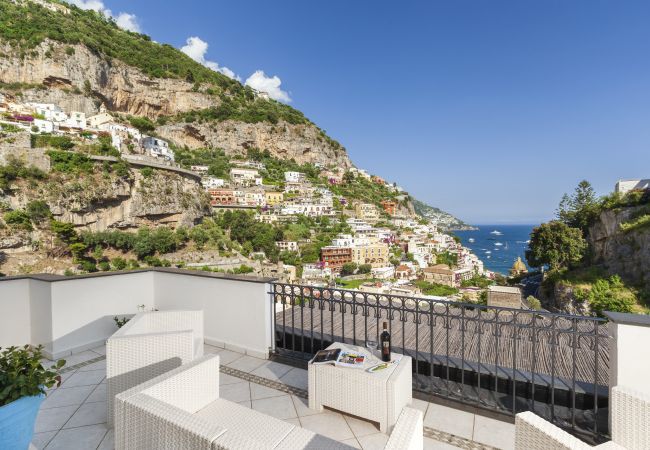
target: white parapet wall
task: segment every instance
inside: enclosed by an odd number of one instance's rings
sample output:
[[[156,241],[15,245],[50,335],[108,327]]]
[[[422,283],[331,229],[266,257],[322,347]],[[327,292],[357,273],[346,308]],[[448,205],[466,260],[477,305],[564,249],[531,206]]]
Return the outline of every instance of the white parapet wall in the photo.
[[[650,316],[645,315],[605,312],[605,316],[609,319],[611,332],[610,363],[610,387],[620,386],[650,395],[650,346]]]
[[[204,310],[206,343],[241,351],[259,357],[266,357],[272,342],[270,303],[268,293],[270,279],[229,276],[176,269],[149,269],[129,272],[105,273],[71,277],[52,275],[40,275],[0,278],[0,347],[29,344],[44,344],[47,356],[58,358],[102,343],[117,330],[113,316],[128,316],[140,311],[160,310],[199,309]]]
[[[162,310],[183,309],[204,310],[204,330],[206,343],[249,354],[256,357],[266,358],[272,344],[271,319],[271,307],[269,298],[270,280],[248,277],[219,278],[210,276],[204,276],[202,272],[183,271],[186,273],[156,271],[154,275],[154,293],[156,306]]]

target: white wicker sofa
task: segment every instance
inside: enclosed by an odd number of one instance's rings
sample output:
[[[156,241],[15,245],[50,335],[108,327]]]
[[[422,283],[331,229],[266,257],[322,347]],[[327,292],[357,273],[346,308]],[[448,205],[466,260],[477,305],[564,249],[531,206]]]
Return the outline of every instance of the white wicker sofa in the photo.
[[[115,450],[132,449],[187,449],[222,450],[305,449],[320,450],[353,448],[344,444],[232,402],[219,398],[219,359],[217,355],[207,355],[117,395],[115,410]],[[385,448],[391,450],[421,450],[423,446],[422,412],[406,407],[401,415]]]
[[[108,339],[106,344],[108,425],[112,427],[114,415],[113,402],[116,395],[203,355],[203,311],[156,311],[139,313],[134,316],[121,328]]]
[[[531,412],[518,413],[516,417],[515,434],[515,449],[520,450],[540,450],[553,449],[564,450],[611,449],[644,450],[650,449],[650,396],[632,390],[622,386],[615,386],[610,391],[611,441],[594,447],[582,441]]]

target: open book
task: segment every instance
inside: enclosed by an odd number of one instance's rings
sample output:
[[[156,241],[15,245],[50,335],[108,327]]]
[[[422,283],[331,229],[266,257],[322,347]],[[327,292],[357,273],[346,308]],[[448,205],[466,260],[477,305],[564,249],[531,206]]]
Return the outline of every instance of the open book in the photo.
[[[318,351],[312,361],[312,364],[332,364],[338,366],[360,368],[364,368],[364,363],[366,362],[367,356],[362,353],[346,349],[337,348],[327,350],[329,349]]]

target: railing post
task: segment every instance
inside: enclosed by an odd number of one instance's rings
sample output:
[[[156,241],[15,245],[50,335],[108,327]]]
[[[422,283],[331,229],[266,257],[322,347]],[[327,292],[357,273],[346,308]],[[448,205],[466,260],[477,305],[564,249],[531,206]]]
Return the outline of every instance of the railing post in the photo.
[[[624,386],[643,393],[650,394],[650,352],[650,316],[645,315],[610,312],[603,312],[609,320],[611,334],[609,387]]]

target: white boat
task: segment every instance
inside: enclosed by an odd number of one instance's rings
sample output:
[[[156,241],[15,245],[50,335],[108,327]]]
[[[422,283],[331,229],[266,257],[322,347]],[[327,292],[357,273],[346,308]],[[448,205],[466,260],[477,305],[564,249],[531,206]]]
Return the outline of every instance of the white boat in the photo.
[[[470,238],[469,237],[468,242],[473,243],[475,242],[475,239],[474,238]]]
[[[503,244],[499,242],[497,242],[493,245],[498,246],[502,246]]]
[[[488,255],[492,253],[490,252],[492,251],[489,250],[485,251],[485,254],[489,254]]]
[[[497,230],[494,230],[490,232],[490,234],[497,235],[502,235],[503,233]]]

